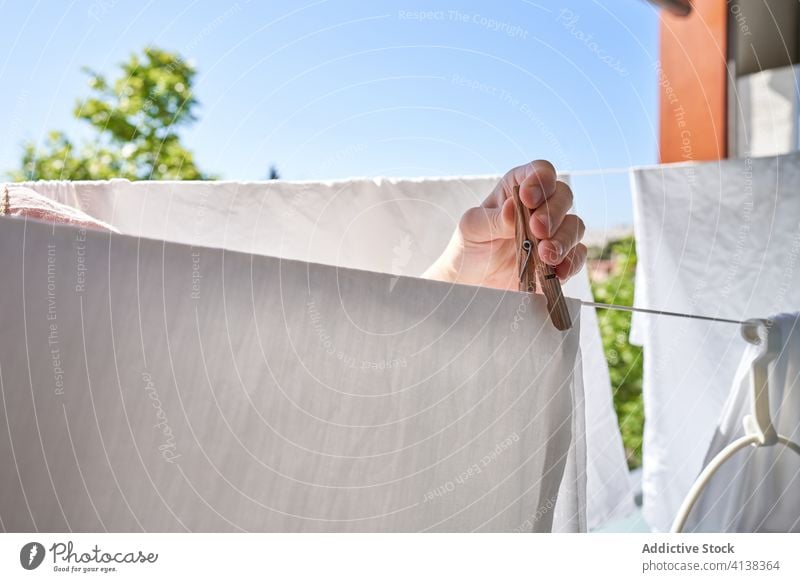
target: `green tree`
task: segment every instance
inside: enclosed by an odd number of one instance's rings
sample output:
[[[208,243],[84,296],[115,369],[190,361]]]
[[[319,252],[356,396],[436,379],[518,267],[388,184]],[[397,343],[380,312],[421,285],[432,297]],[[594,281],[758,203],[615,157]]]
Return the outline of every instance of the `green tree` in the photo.
[[[603,345],[609,368],[611,383],[614,395],[614,403],[630,469],[641,465],[642,442],[644,422],[644,409],[642,397],[642,384],[643,364],[641,348],[630,344],[628,340],[631,320],[631,313],[615,310],[597,309],[598,317]],[[595,301],[629,306],[633,305],[634,275],[637,260],[634,239],[628,237],[610,243],[600,251],[598,258],[612,260],[613,266],[608,279],[591,284]]]
[[[153,47],[146,47],[141,55],[133,54],[127,62],[122,63],[119,77],[111,82],[100,74],[87,69],[91,95],[76,104],[73,115],[89,124],[96,134],[95,139],[78,147],[62,131],[51,132],[41,150],[32,143],[25,144],[20,168],[10,174],[14,180],[35,180],[46,179],[85,180],[127,178],[132,180],[185,179],[212,179],[196,166],[191,152],[182,145],[178,131],[196,120],[194,111],[198,104],[192,92],[192,85],[196,72],[180,55]]]

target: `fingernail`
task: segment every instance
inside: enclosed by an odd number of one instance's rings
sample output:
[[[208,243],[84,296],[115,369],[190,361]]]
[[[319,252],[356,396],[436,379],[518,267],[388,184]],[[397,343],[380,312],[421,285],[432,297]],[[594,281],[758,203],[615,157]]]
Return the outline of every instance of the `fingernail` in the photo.
[[[560,242],[555,240],[551,240],[550,242],[553,247],[554,251],[554,260],[560,259],[564,252],[563,246]]]

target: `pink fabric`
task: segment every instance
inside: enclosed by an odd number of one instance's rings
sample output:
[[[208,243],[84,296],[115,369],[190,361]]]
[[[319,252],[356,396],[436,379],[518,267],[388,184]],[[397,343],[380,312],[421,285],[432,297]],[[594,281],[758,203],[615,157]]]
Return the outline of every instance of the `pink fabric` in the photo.
[[[110,225],[92,217],[80,210],[60,203],[39,194],[29,188],[11,185],[4,189],[0,203],[0,212],[5,215],[23,217],[52,223],[67,224],[98,230],[120,232]]]

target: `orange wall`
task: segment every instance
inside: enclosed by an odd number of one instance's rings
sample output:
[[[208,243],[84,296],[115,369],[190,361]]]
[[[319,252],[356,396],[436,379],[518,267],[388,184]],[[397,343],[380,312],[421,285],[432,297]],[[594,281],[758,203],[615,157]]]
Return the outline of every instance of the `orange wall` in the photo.
[[[689,17],[673,16],[662,10],[660,29],[660,52],[661,66],[658,72],[660,100],[660,133],[659,146],[660,162],[665,163],[698,160],[713,160],[727,157],[727,79],[726,74],[727,0],[693,0],[693,11]]]

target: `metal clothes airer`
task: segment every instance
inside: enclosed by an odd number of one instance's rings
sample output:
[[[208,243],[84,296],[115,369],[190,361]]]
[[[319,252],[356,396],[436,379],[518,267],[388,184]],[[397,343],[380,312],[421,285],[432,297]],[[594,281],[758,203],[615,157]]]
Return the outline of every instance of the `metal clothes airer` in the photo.
[[[769,396],[769,364],[777,358],[783,346],[782,338],[772,328],[772,322],[767,319],[751,319],[743,321],[716,317],[592,302],[580,300],[582,306],[637,312],[718,322],[740,324],[743,338],[750,343],[763,346],[762,352],[753,361],[751,373],[752,391],[752,414],[743,418],[745,435],[727,446],[712,459],[699,475],[684,501],[673,523],[672,532],[682,532],[690,513],[703,490],[720,467],[737,452],[748,446],[772,446],[780,444],[800,455],[800,445],[777,433],[771,419]],[[535,292],[537,274],[539,287],[547,300],[547,305],[551,320],[556,328],[563,331],[571,328],[572,322],[554,267],[543,263],[538,256],[536,240],[529,227],[530,210],[521,203],[518,185],[513,191],[517,219],[516,234],[519,263],[520,292]]]

